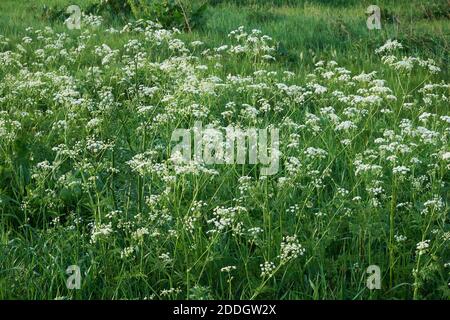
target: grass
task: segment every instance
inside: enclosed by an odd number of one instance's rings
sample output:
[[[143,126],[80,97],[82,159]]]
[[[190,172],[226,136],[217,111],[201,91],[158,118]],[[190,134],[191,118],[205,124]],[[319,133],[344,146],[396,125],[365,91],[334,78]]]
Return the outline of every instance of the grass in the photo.
[[[366,29],[366,1],[216,1],[208,8],[206,24],[190,33],[171,34],[159,41],[159,31],[150,27],[146,35],[130,17],[130,31],[111,33],[105,31],[109,26],[121,30],[125,21],[106,15],[100,27],[84,25],[81,30],[68,30],[61,21],[50,21],[42,18],[43,6],[63,8],[73,3],[63,0],[23,2],[2,0],[0,8],[0,42],[0,299],[446,299],[450,298],[448,193],[449,189],[449,85],[449,24],[447,7],[418,1],[379,1],[383,18],[381,31]],[[177,165],[171,161],[171,134],[178,128],[191,128],[199,118],[205,125],[265,128],[272,125],[280,130],[280,169],[275,175],[260,177],[260,165]],[[399,62],[405,57],[417,57],[411,71],[399,64],[381,62],[385,53],[374,52],[389,39],[397,39],[404,47],[391,52]],[[368,266],[380,266],[382,286],[380,290],[369,290],[366,285]],[[241,41],[227,35],[240,26],[261,30],[255,46],[245,35]],[[68,290],[66,269],[73,264],[81,269],[81,289]],[[239,43],[248,49],[234,54],[229,47]],[[174,50],[175,38],[186,43]],[[441,70],[435,74],[428,69],[436,64]],[[78,1],[83,9],[94,1]],[[203,41],[197,48],[191,41]],[[275,60],[263,58],[269,53]]]

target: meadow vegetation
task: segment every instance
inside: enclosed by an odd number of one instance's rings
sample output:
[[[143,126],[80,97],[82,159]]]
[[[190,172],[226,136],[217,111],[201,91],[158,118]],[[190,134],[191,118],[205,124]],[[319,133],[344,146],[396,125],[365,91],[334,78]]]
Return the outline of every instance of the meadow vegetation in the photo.
[[[152,2],[134,1],[103,3],[92,0],[47,0],[27,1],[1,0],[0,5],[0,299],[446,299],[450,297],[449,205],[450,133],[449,92],[449,12],[447,1],[308,1],[298,0],[234,1],[229,0]],[[212,128],[279,128],[280,169],[273,175],[260,175],[261,164],[238,164],[208,165],[194,159],[183,164],[173,160],[171,136],[176,128],[192,128],[196,120]],[[67,28],[65,9],[75,3],[83,10],[81,30]],[[368,30],[366,8],[375,3],[382,9],[382,30]],[[381,271],[381,290],[369,290],[366,285],[368,266],[377,264]],[[77,264],[82,272],[80,290],[68,290],[66,268]]]

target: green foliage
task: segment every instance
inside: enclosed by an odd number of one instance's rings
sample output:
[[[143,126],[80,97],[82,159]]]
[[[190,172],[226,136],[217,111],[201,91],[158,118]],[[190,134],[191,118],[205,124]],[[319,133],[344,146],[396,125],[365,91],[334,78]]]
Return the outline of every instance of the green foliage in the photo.
[[[62,6],[55,5],[51,6],[45,5],[42,8],[41,18],[44,20],[52,22],[60,21],[61,22],[65,20],[69,15],[66,11],[65,8],[60,7]]]
[[[167,0],[126,0],[135,18],[140,19],[146,19],[156,21],[158,21],[163,27],[170,28],[174,27],[190,31],[194,28],[198,27],[202,25],[205,11],[207,7],[207,1]]]
[[[180,0],[100,0],[100,1],[87,5],[83,9],[84,13],[98,15],[108,15],[115,18],[119,17],[123,18],[131,18],[149,20],[159,22],[164,28],[176,28],[187,31],[200,28],[205,24],[205,13],[208,4],[208,0],[196,0],[194,1]],[[48,21],[55,22],[57,21],[61,22],[69,17],[65,6],[57,5],[48,6],[43,4],[41,18]]]
[[[438,19],[442,18],[446,19],[450,19],[450,3],[446,0],[439,0],[435,1],[431,1],[423,2],[419,5],[422,10],[422,17],[430,20],[434,19]]]
[[[82,27],[83,37],[62,25],[69,0],[1,1],[0,25],[0,109],[0,299],[253,299],[449,299],[449,253],[448,86],[448,32],[450,24],[437,1],[411,5],[409,1],[382,1],[383,30],[368,30],[365,25],[366,14],[364,1],[348,1],[345,7],[334,6],[345,1],[250,1],[228,1],[208,9],[206,22],[186,24],[181,8],[149,5],[148,10],[132,9],[127,1],[79,1],[83,12],[104,16],[104,24],[93,29],[87,23]],[[170,137],[174,128],[189,128],[197,117],[222,126],[237,123],[243,127],[280,126],[282,161],[279,174],[260,180],[256,165],[211,165],[220,173],[214,176],[197,172],[175,175],[168,159]],[[403,50],[393,52],[398,59],[409,56],[435,59],[443,72],[430,75],[420,68],[403,73],[382,63],[375,49],[391,38],[402,42]],[[284,236],[295,235],[307,252],[286,264],[278,264]],[[225,221],[236,223],[224,232],[210,233],[216,221],[215,208],[246,208]],[[82,271],[82,290],[68,290],[65,285],[67,265],[78,264]],[[366,290],[366,267],[372,263],[381,266],[382,290]],[[143,24],[135,18],[149,19],[194,32],[180,34],[158,28],[143,33]],[[390,89],[397,100],[386,99],[380,104],[360,101],[383,89]],[[261,265],[266,261],[275,261],[279,267],[268,279],[261,276]],[[309,146],[328,151],[328,157],[309,159],[305,152]],[[336,125],[350,119],[358,128],[338,132]],[[393,175],[393,167],[403,165],[412,169],[408,174]],[[419,256],[416,245],[430,239],[429,247]],[[229,31],[243,25],[247,34],[239,32],[227,38]],[[327,87],[327,92],[314,94],[316,83]],[[356,174],[356,167],[382,169]],[[122,32],[112,32],[110,27],[122,31],[123,21],[131,25]],[[363,80],[374,70],[376,81]],[[259,112],[254,120],[250,114],[253,105]],[[261,35],[269,35],[273,40],[262,41]],[[151,4],[135,0],[134,6]],[[191,2],[182,5],[188,14]],[[275,58],[266,61],[266,52]],[[243,48],[241,53],[230,49]]]
[[[92,4],[87,7],[86,10],[87,13],[98,14],[102,14],[106,12],[112,14],[121,16],[125,16],[129,15],[131,11],[129,5],[127,1],[119,0],[100,0]]]
[[[248,22],[253,23],[267,23],[275,21],[280,19],[283,17],[280,15],[275,13],[267,7],[256,6],[252,6],[247,15],[247,18]]]
[[[210,0],[210,5],[229,4],[240,6],[271,6],[275,7],[288,6],[288,7],[303,6],[307,4],[316,4],[334,6],[344,6],[353,5],[358,1],[354,0],[294,0]]]

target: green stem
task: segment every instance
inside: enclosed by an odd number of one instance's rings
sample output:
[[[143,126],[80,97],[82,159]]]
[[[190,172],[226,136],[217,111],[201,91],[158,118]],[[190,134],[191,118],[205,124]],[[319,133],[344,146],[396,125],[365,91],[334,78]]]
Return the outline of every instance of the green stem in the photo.
[[[397,200],[397,191],[396,180],[394,177],[393,182],[393,187],[391,203],[390,210],[389,231],[390,231],[389,236],[389,280],[390,288],[392,288],[393,284],[394,267],[395,263],[394,256],[394,238],[395,222],[394,220],[395,216],[395,212]]]

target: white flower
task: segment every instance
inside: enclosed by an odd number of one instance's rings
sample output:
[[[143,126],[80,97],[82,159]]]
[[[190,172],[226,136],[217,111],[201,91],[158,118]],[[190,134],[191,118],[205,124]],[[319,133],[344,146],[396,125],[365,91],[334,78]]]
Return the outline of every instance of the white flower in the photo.
[[[284,237],[282,242],[281,245],[281,251],[279,257],[282,263],[284,263],[294,259],[298,257],[298,256],[302,256],[305,252],[305,250],[299,242],[296,235],[292,235],[294,236],[288,236]]]
[[[422,255],[422,254],[426,253],[430,245],[430,240],[425,240],[418,243],[417,243],[416,247],[416,251],[418,255]]]
[[[404,166],[397,166],[393,168],[393,173],[396,174],[405,175],[410,172],[410,169]]]
[[[352,129],[356,129],[357,127],[352,121],[346,120],[348,121],[344,121],[338,124],[335,129],[337,131],[347,131]]]
[[[403,235],[396,235],[398,234],[394,235],[395,240],[399,243],[402,242],[406,241],[407,239],[407,237]]]
[[[327,157],[328,153],[324,150],[320,148],[308,147],[304,152],[307,157],[310,158],[314,158],[323,159]]]
[[[447,161],[449,161],[450,159],[450,152],[446,152],[441,155],[442,160]]]
[[[220,269],[221,272],[229,273],[233,270],[236,270],[236,266],[227,266]]]
[[[100,238],[106,238],[113,232],[111,223],[107,223],[109,224],[104,224],[96,225],[94,226],[91,232],[91,238],[90,242],[92,243],[96,243],[96,241]]]
[[[403,48],[402,44],[395,40],[388,39],[386,43],[382,46],[375,50],[375,53],[383,53],[392,51],[396,49],[401,49]]]
[[[276,268],[275,264],[273,262],[267,261],[262,264],[260,264],[261,272],[261,277],[267,277],[271,275],[272,273]]]
[[[123,249],[120,254],[121,258],[124,259],[129,257],[133,254],[135,249],[133,248],[135,247],[127,247]]]
[[[163,253],[159,255],[159,259],[160,259],[164,262],[162,263],[168,264],[172,262],[174,260],[169,256],[171,255],[167,252],[165,253]]]
[[[139,241],[143,239],[145,235],[148,235],[149,233],[148,229],[144,227],[138,229],[132,234],[132,238]]]
[[[223,45],[217,48],[216,49],[217,52],[221,52],[226,50],[228,49],[228,45]]]

